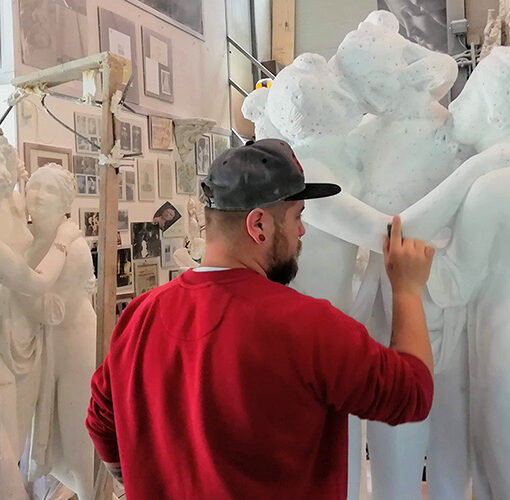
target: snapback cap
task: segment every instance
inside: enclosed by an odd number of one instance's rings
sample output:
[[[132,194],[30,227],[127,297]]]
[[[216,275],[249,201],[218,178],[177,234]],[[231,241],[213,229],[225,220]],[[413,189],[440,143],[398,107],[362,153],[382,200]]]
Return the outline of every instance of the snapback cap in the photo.
[[[243,146],[236,148],[229,149],[213,161],[208,174],[201,184],[207,207],[224,211],[247,211],[271,205],[285,201],[293,201],[328,197],[339,193],[341,189],[339,185],[326,183],[305,183],[304,172],[291,147],[284,141],[277,139],[265,139],[257,141],[249,141]]]

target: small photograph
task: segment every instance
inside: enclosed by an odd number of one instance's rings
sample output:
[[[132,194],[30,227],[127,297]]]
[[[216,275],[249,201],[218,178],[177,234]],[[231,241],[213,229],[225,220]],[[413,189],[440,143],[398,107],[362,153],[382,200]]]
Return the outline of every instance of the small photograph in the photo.
[[[155,172],[154,165],[153,161],[147,160],[138,160],[137,164],[138,166],[138,195],[140,201],[155,201]]]
[[[133,259],[136,260],[145,259],[155,257],[159,257],[161,253],[160,230],[158,225],[151,222],[136,222],[131,224],[131,235],[133,251]]]
[[[126,195],[125,197],[125,201],[135,201],[135,174],[134,169],[130,169],[125,171],[125,191]]]
[[[142,151],[142,131],[141,127],[133,125],[132,126],[131,128],[132,132],[132,149],[133,153],[141,153]]]
[[[88,117],[88,134],[91,136],[97,136],[98,134],[97,125],[97,121],[95,117]],[[92,137],[91,140],[93,140]]]
[[[174,268],[174,269],[179,267],[174,259],[174,254],[178,249],[182,247],[183,243],[182,238],[162,239],[161,264],[162,268]]]
[[[76,146],[77,152],[81,153],[84,152],[90,152],[91,148],[91,146],[87,141],[82,138],[78,136],[76,138]]]
[[[131,126],[129,123],[125,122],[120,122],[120,140],[121,150],[124,151],[131,151]]]
[[[135,263],[135,295],[140,295],[152,289],[157,287],[159,283],[159,267],[157,262],[151,262],[143,263]]]
[[[97,177],[95,176],[86,176],[87,182],[87,194],[90,195],[97,195],[98,193],[98,184]]]
[[[117,250],[117,293],[125,293],[134,291],[133,273],[133,269],[131,247],[124,247]]]
[[[133,298],[132,294],[127,296],[125,297],[119,297],[116,302],[116,321],[118,321],[122,313],[126,308]]]
[[[117,232],[117,246],[120,247],[122,246],[122,240],[121,233],[119,232]]]
[[[95,144],[100,146],[100,142],[99,137],[100,133],[101,121],[100,117],[93,115],[83,114],[75,112],[74,117],[75,128],[77,132],[84,136]],[[97,146],[91,144],[82,138],[83,137],[76,136],[76,153],[94,154],[98,154],[99,150]]]
[[[96,208],[80,208],[80,227],[85,237],[98,237],[99,227],[99,210]]]
[[[85,175],[89,175],[98,176],[98,159],[94,157],[77,155],[74,155],[73,160],[73,166],[75,174]]]
[[[173,121],[169,118],[151,115],[149,121],[150,125],[150,148],[160,150],[171,150],[174,148],[173,133]]]
[[[161,69],[160,74],[160,80],[161,78],[160,87],[161,93],[166,95],[168,96],[172,96],[172,83],[171,76],[170,72]]]
[[[196,171],[197,175],[202,176],[207,175],[211,164],[211,137],[207,135],[202,135],[196,142],[195,146],[196,162]]]
[[[174,224],[182,217],[181,213],[169,202],[165,202],[155,213],[153,217],[153,223],[158,224],[160,228],[163,232],[170,228]]]
[[[77,193],[77,194],[86,195],[87,193],[87,189],[86,176],[84,175],[76,175]]]
[[[162,234],[163,238],[183,237],[185,234],[185,226],[184,222],[185,220],[183,216],[179,218],[175,219],[171,226],[168,227]],[[180,214],[184,214],[186,209],[185,207],[177,204],[174,205],[176,211]]]
[[[76,131],[83,135],[88,135],[87,117],[86,115],[82,115],[76,114],[75,117],[75,121]]]
[[[129,229],[129,223],[128,210],[126,209],[119,209],[118,212],[118,231],[128,231]]]

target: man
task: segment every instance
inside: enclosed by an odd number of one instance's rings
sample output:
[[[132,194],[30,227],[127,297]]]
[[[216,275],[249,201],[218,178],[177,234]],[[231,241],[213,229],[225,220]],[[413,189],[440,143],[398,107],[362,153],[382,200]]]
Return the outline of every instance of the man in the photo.
[[[124,479],[127,497],[134,499],[346,499],[347,486],[347,417],[349,413],[394,424],[425,419],[433,402],[432,359],[421,301],[421,291],[428,277],[434,250],[421,242],[401,238],[399,218],[395,218],[391,238],[385,241],[386,266],[394,289],[394,330],[391,350],[373,341],[363,326],[331,306],[329,302],[305,296],[285,286],[295,276],[304,228],[301,221],[304,200],[337,194],[341,188],[330,184],[305,184],[303,172],[290,147],[281,140],[267,139],[225,152],[215,160],[205,181],[207,245],[202,267],[187,272],[171,282],[131,301],[117,324],[105,363],[94,374],[87,426],[99,455],[115,475]]]

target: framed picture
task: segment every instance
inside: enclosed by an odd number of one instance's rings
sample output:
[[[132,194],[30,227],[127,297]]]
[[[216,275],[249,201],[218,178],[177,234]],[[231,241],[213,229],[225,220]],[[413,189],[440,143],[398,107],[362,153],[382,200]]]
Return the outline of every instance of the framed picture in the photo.
[[[158,224],[161,230],[164,232],[168,229],[180,219],[182,218],[182,214],[169,202],[165,202],[155,213],[153,217],[153,223]]]
[[[167,280],[171,281],[176,278],[185,271],[181,271],[180,269],[178,270],[170,270],[169,273],[169,279]]]
[[[26,65],[41,69],[48,68],[77,59],[83,58],[88,55],[88,41],[87,4],[86,0],[74,0],[70,3],[56,0],[19,0],[19,19],[22,61]]]
[[[137,162],[138,172],[138,196],[140,201],[155,201],[155,179],[154,164],[152,160],[143,160],[139,159]]]
[[[211,164],[211,136],[207,135],[201,135],[195,144],[196,175],[203,176],[207,175]]]
[[[152,115],[149,116],[150,137],[150,148],[157,150],[170,150],[174,149],[173,125],[173,121],[169,118]]]
[[[117,249],[117,293],[126,293],[134,291],[133,268],[131,247],[125,247]]]
[[[76,152],[88,155],[96,155],[100,152],[101,142],[101,118],[98,116],[88,114],[84,114],[75,112],[74,115],[75,130],[98,146],[94,146],[79,136],[75,136],[76,144]]]
[[[109,51],[114,53],[131,61],[132,67],[132,79],[131,84],[126,95],[126,100],[135,104],[139,104],[139,91],[137,61],[136,38],[136,28],[134,23],[114,13],[99,7],[100,51]],[[126,68],[126,73],[123,79],[124,83],[128,81],[128,76],[129,68]]]
[[[72,152],[70,149],[31,143],[24,143],[24,151],[25,167],[30,175],[34,173],[39,168],[51,162],[57,163],[72,172]]]
[[[142,153],[142,127],[133,124],[131,127],[131,132],[132,136],[131,141],[132,152],[135,153]]]
[[[158,286],[159,284],[159,268],[158,261],[150,261],[146,262],[134,262],[135,295],[140,295]]]
[[[73,168],[76,180],[77,188],[77,194],[81,196],[99,196],[99,171],[98,158],[89,156],[75,155],[73,158]]]
[[[174,255],[175,251],[183,246],[183,242],[182,238],[171,238],[167,239],[163,239],[161,243],[162,244],[161,255],[161,268],[173,268],[175,269],[179,267],[176,263],[174,259]]]
[[[99,229],[99,208],[79,208],[80,224],[80,228],[86,238],[93,237],[97,238]],[[96,250],[97,248],[97,239],[96,241]]]
[[[121,151],[131,152],[132,148],[131,125],[130,123],[126,122],[119,122],[120,136],[120,147]]]
[[[173,103],[173,81],[171,40],[147,28],[142,27],[142,40],[144,71],[144,87],[145,95],[169,102]]]
[[[180,159],[175,163],[176,191],[177,194],[183,194],[196,195],[196,190],[197,185],[196,166],[191,162],[187,163],[183,163]]]
[[[126,209],[119,209],[118,212],[118,231],[122,232],[123,231],[128,231],[129,229],[129,219],[128,210]]]
[[[129,293],[131,294],[121,294],[117,295],[116,306],[116,321],[118,321],[122,313],[126,308],[133,298],[134,298],[133,293]]]
[[[170,199],[173,195],[173,173],[174,163],[171,158],[158,158],[158,179],[159,197]]]
[[[133,251],[133,259],[136,260],[159,257],[161,253],[160,232],[159,226],[151,222],[136,222],[131,224],[131,236]]]
[[[135,170],[133,165],[121,165],[119,168],[118,178],[119,184],[119,201],[126,201],[130,202],[135,201],[136,195],[136,179]]]
[[[213,151],[214,149],[213,159],[216,159],[220,155],[231,147],[231,140],[230,136],[221,135],[213,134]]]
[[[185,236],[185,220],[182,214],[184,214],[186,209],[182,206],[177,204],[171,205],[177,213],[181,215],[181,217],[177,217],[173,220],[172,224],[165,229],[162,234],[164,239],[165,238],[181,237]]]
[[[168,0],[164,1],[156,0],[127,0],[131,3],[173,25],[204,41],[204,32],[202,16],[202,0]]]

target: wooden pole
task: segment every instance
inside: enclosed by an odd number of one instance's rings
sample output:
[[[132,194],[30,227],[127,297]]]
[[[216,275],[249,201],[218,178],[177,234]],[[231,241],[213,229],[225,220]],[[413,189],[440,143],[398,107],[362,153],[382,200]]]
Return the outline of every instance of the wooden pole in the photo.
[[[295,0],[273,0],[272,21],[272,59],[286,66],[293,62],[295,55]]]

